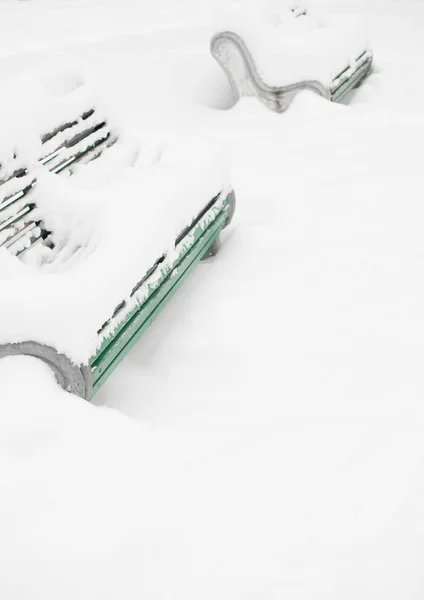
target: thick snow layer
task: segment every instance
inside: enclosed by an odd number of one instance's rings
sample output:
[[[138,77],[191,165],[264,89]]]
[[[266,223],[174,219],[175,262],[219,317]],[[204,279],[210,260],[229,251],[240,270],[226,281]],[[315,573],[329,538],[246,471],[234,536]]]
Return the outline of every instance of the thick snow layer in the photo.
[[[279,0],[247,0],[234,0],[217,13],[215,25],[215,33],[233,32],[242,38],[251,54],[260,77],[269,86],[282,86],[309,80],[317,81],[328,87],[337,76],[348,67],[355,64],[356,60],[369,46],[366,36],[358,20],[346,15],[323,13],[310,7],[303,9],[303,5]]]
[[[0,157],[4,160],[12,146],[21,159],[26,159],[26,166],[37,157],[37,148],[41,143],[39,137],[52,131],[59,125],[73,120],[92,108],[96,108],[101,116],[110,110],[104,99],[100,97],[93,82],[94,76],[83,62],[74,60],[53,60],[49,59],[36,69],[28,69],[11,77],[5,77],[3,84],[8,93],[3,95],[0,100],[2,142],[0,148]],[[117,116],[112,113],[112,118]],[[48,143],[45,148],[49,148]]]
[[[130,295],[131,291],[157,259],[166,251],[171,262],[173,243],[178,235],[217,193],[229,188],[225,172],[215,165],[209,154],[199,151],[193,143],[189,143],[184,153],[183,144],[179,144],[178,153],[167,165],[165,159],[149,169],[128,168],[121,176],[104,186],[80,190],[54,175],[40,173],[35,196],[40,215],[49,215],[45,220],[46,227],[55,232],[54,238],[57,245],[54,251],[43,251],[42,260],[47,262],[53,253],[52,263],[32,264],[32,252],[28,253],[25,270],[17,257],[14,266],[5,249],[0,250],[0,269],[1,283],[0,306],[1,322],[0,343],[34,340],[53,347],[69,356],[75,363],[87,363],[88,358],[95,353],[98,342],[97,330],[112,314],[119,303]],[[28,290],[32,298],[28,304]]]
[[[4,74],[38,65],[55,52],[66,58],[75,54],[92,64],[125,125],[161,135],[200,134],[223,144],[232,156],[232,179],[239,200],[234,223],[226,232],[221,255],[198,268],[96,397],[94,407],[59,390],[46,366],[21,357],[0,361],[0,597],[15,600],[141,600],[281,600],[423,599],[422,565],[424,557],[424,375],[424,263],[422,154],[424,83],[423,4],[412,0],[334,0],[332,11],[361,13],[372,36],[376,70],[354,96],[350,106],[334,105],[310,93],[299,94],[286,114],[275,115],[250,98],[233,107],[227,79],[209,53],[209,33],[215,2],[198,0],[91,0],[2,0],[0,48]]]
[[[70,357],[74,362],[87,364],[100,342],[96,333],[159,257],[166,252],[169,262],[173,261],[174,240],[212,198],[223,191],[223,198],[230,188],[227,170],[221,156],[221,150],[190,136],[160,143],[153,149],[151,140],[144,146],[142,134],[133,140],[121,139],[95,162],[79,168],[77,175],[67,179],[49,172],[35,163],[41,152],[38,144],[31,155],[32,144],[25,144],[22,131],[22,147],[16,149],[18,156],[24,155],[33,169],[28,177],[38,176],[33,196],[37,209],[34,219],[42,219],[55,244],[53,251],[42,246],[25,254],[26,269],[17,257],[10,260],[6,249],[0,249],[0,343],[17,342],[32,340],[51,346]],[[36,126],[43,120],[45,132],[74,119],[91,107],[86,90],[75,99],[74,94],[84,88],[77,76],[66,70],[62,81],[54,71],[48,82],[51,93],[58,93],[66,99],[58,106],[52,102],[55,121],[49,111],[50,105],[40,101]],[[54,150],[60,140],[55,137],[51,149],[45,148],[44,153]],[[28,304],[28,290],[32,298]]]

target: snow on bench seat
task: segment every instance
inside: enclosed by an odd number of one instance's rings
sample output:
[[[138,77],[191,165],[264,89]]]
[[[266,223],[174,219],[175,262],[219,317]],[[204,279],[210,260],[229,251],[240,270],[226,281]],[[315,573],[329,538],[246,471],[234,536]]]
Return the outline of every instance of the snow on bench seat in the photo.
[[[124,299],[131,305],[134,287],[160,256],[166,255],[166,260],[171,262],[175,256],[174,241],[213,197],[220,196],[223,200],[230,190],[226,171],[217,152],[209,151],[191,139],[185,145],[181,142],[161,146],[150,164],[131,164],[104,180],[98,178],[98,168],[94,177],[64,179],[47,172],[39,172],[36,185],[30,194],[36,206],[34,220],[43,216],[43,230],[54,232],[48,236],[51,246],[42,245],[18,259],[10,254],[6,247],[0,247],[0,344],[36,340],[65,354],[78,364],[87,362],[87,358],[94,354],[99,344],[98,333]],[[124,152],[118,146],[115,153]]]

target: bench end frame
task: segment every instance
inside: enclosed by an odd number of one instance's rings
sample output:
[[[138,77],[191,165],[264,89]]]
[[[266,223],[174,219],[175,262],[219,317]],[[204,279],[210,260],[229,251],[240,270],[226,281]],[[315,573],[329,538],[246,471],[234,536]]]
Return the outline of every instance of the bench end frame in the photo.
[[[63,389],[83,398],[90,401],[92,393],[92,375],[91,368],[87,365],[77,365],[70,360],[66,355],[58,353],[54,348],[37,342],[28,341],[17,343],[9,343],[0,345],[0,359],[9,356],[24,355],[33,357],[42,360],[51,368],[55,375],[57,382]]]

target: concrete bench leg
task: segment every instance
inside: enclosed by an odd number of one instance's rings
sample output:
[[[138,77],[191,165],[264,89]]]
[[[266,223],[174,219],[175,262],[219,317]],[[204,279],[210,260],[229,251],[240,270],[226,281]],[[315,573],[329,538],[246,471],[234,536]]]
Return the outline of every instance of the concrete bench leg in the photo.
[[[52,348],[36,342],[29,341],[25,342],[0,345],[0,359],[7,356],[20,355],[32,356],[41,360],[47,364],[53,371],[59,384],[63,389],[83,398],[89,400],[91,397],[92,377],[91,368],[88,366],[79,366],[75,364],[64,354],[60,354]]]

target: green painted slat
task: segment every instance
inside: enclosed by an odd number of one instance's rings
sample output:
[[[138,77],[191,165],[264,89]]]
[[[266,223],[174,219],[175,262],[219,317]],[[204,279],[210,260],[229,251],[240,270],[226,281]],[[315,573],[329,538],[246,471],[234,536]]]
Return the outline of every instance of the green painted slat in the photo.
[[[144,301],[147,301],[149,296],[155,292],[162,284],[171,271],[179,265],[191,248],[204,233],[205,230],[200,223],[195,223],[192,228],[185,231],[184,237],[191,238],[190,246],[186,249],[182,243],[183,248],[175,261],[169,266],[160,267],[160,277],[151,285],[147,280],[148,288],[148,295]],[[126,324],[139,309],[140,302],[135,307],[123,316],[119,317],[119,315],[114,319],[115,325],[110,333],[105,335],[95,355],[91,357],[89,362],[92,365],[97,363],[102,355],[114,341],[120,330],[124,328]],[[215,220],[221,211],[227,210],[228,204],[228,196],[224,201],[220,209],[214,208],[220,200],[218,195],[214,204],[210,205],[209,210],[218,210],[214,218]],[[183,243],[183,238],[179,241]],[[107,327],[110,329],[110,325]]]
[[[93,372],[93,384],[92,397],[97,392],[144,332],[163,309],[176,291],[201,258],[207,249],[220,232],[224,226],[227,214],[224,210],[216,220],[208,227],[186,255],[183,260],[171,273],[163,284],[143,304],[136,313],[115,338],[110,346],[96,361],[91,367],[96,367],[96,376]]]
[[[351,90],[367,75],[370,68],[371,61],[369,60],[359,67],[357,71],[347,80],[341,84],[336,88],[332,92],[332,98],[331,98],[333,102],[338,102],[343,99],[350,90]]]
[[[95,361],[92,365],[94,371],[93,376],[94,383],[98,379],[102,372],[112,363],[117,355],[121,352],[123,341],[126,345],[129,336],[133,335],[135,325],[136,331],[140,326],[140,317],[143,316],[147,319],[149,315],[163,299],[175,284],[178,278],[191,263],[196,261],[197,256],[201,257],[204,252],[222,228],[222,224],[225,218],[225,213],[220,218],[215,221],[204,233],[202,237],[198,242],[185,256],[183,260],[169,275],[166,281],[150,295],[148,299],[138,306],[131,319],[127,321],[119,333],[114,336],[113,340],[105,350]]]

